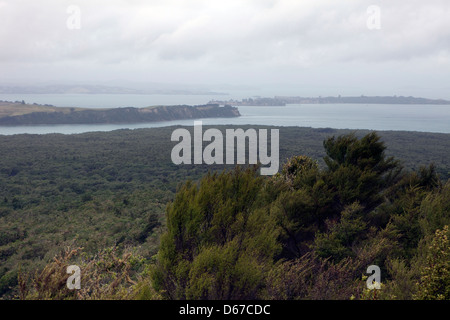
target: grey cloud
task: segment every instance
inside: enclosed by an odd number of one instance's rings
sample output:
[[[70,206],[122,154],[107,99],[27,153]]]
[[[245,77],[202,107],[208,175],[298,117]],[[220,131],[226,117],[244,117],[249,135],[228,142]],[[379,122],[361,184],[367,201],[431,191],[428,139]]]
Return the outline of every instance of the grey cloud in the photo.
[[[222,50],[228,51],[229,61],[239,61],[239,55],[250,55],[253,60],[265,60],[277,54],[291,63],[289,58],[297,54],[313,61],[316,56],[322,64],[324,58],[337,61],[360,57],[372,60],[406,57],[426,54],[438,49],[446,51],[450,32],[449,5],[442,5],[441,1],[422,3],[415,1],[416,6],[387,2],[381,4],[383,28],[379,31],[369,31],[365,26],[367,15],[365,11],[370,2],[362,1],[345,3],[333,1],[279,1],[229,1],[225,2],[205,1],[180,1],[154,2],[139,2],[133,6],[115,0],[106,6],[97,1],[80,2],[82,30],[69,31],[64,24],[69,15],[64,11],[70,2],[52,1],[4,1],[0,14],[4,26],[0,41],[11,49],[1,53],[2,60],[26,59],[35,60],[73,59],[94,58],[99,53],[104,59],[109,53],[112,57],[120,55],[125,59],[150,52],[163,59],[197,59],[203,56],[223,58]],[[374,45],[383,51],[382,55],[375,54]]]
[[[450,69],[450,2],[442,0],[381,1],[346,1],[324,0],[306,1],[292,0],[230,0],[226,1],[204,0],[142,0],[128,1],[112,0],[107,2],[96,0],[51,0],[47,1],[25,0],[0,0],[0,67],[5,71],[3,78],[14,73],[26,75],[26,70],[41,70],[47,66],[50,74],[57,74],[63,70],[76,70],[77,74],[93,72],[109,77],[118,73],[127,78],[134,74],[146,80],[150,71],[156,78],[191,77],[200,75],[209,81],[224,82],[224,76],[230,84],[239,69],[242,73],[241,78],[249,83],[253,80],[264,82],[265,78],[284,79],[288,81],[302,81],[320,71],[323,78],[337,78],[329,72],[344,72],[355,63],[368,73],[378,69],[388,73],[393,64],[414,61],[414,66],[422,69],[439,67],[438,73]],[[366,26],[368,6],[375,3],[381,7],[381,30],[369,30]],[[81,12],[81,30],[69,30],[66,25],[68,16],[67,7],[72,4],[79,5]],[[405,81],[419,82],[405,75]]]

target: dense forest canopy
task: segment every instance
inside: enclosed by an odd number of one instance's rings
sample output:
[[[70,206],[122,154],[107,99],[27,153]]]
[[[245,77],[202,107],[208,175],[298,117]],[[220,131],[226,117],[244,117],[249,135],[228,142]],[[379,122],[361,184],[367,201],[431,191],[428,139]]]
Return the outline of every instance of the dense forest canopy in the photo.
[[[1,136],[0,181],[0,293],[4,298],[161,299],[372,299],[374,293],[366,290],[363,276],[367,267],[374,264],[381,267],[383,286],[376,298],[397,299],[448,299],[450,289],[448,228],[450,217],[449,153],[450,141],[447,134],[403,132],[379,132],[300,128],[280,128],[280,158],[282,165],[278,174],[270,177],[260,176],[256,166],[240,166],[174,165],[170,160],[170,135],[175,127],[154,129],[125,130],[103,133]],[[82,265],[84,287],[76,294],[64,287],[67,276],[64,267],[70,264]]]

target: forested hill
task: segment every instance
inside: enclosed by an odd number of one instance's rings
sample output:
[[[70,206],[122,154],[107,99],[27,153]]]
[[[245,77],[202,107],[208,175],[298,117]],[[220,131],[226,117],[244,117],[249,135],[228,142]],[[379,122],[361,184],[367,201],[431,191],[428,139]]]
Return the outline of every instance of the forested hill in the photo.
[[[9,125],[7,126],[22,125],[59,124],[76,124],[137,123],[189,119],[217,117],[238,117],[240,114],[237,108],[227,105],[222,107],[217,104],[212,104],[193,106],[184,105],[174,106],[159,106],[143,108],[127,107],[122,108],[104,109],[61,108],[50,106],[36,106],[21,104],[8,104],[2,103],[0,106],[0,125]]]

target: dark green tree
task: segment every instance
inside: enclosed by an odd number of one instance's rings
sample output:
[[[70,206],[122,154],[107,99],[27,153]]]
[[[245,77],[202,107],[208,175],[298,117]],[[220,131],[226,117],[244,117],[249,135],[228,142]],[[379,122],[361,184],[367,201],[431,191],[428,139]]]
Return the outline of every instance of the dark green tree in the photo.
[[[372,218],[369,213],[382,203],[385,190],[397,181],[401,170],[398,162],[391,157],[387,158],[384,153],[386,148],[378,135],[373,132],[359,139],[353,134],[327,138],[323,143],[326,153],[324,160],[327,168],[320,171],[318,164],[310,158],[303,156],[293,157],[286,162],[279,175],[273,178],[276,188],[279,192],[271,207],[283,232],[280,239],[283,244],[283,252],[281,257],[290,259],[297,258],[310,251],[312,247],[321,248],[321,257],[329,254],[340,260],[349,253],[351,244],[360,239],[361,228]],[[314,243],[316,234],[321,234],[320,245]],[[348,214],[348,207],[357,204],[357,210],[351,210],[352,214]]]
[[[322,226],[333,199],[332,194],[325,183],[317,162],[306,156],[296,156],[289,159],[284,165],[280,173],[272,178],[268,184],[271,190],[275,189],[279,191],[276,198],[272,199],[270,209],[277,219],[277,223],[281,228],[280,240],[284,246],[280,258],[292,259],[297,258],[309,251],[309,243],[314,237],[314,235]]]
[[[339,212],[343,210],[345,206],[357,201],[364,207],[366,212],[370,211],[376,207],[382,202],[383,196],[383,191],[394,183],[398,179],[401,169],[399,162],[392,157],[386,157],[385,154],[386,147],[376,132],[371,132],[359,140],[354,133],[337,137],[332,137],[325,140],[323,144],[326,152],[324,159],[328,169],[327,181],[336,192],[336,199],[334,206]]]

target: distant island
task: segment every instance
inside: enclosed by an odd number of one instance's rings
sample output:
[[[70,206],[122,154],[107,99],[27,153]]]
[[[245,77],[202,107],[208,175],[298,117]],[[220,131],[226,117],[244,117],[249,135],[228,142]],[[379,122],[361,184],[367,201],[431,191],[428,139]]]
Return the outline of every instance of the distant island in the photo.
[[[354,103],[363,104],[415,104],[450,105],[450,101],[441,99],[433,99],[399,96],[365,96],[352,97],[343,97],[339,96],[335,97],[331,96],[329,97],[318,97],[276,96],[272,98],[264,98],[260,97],[254,98],[250,98],[239,100],[230,100],[224,101],[212,100],[208,103],[221,104],[228,104],[234,106],[284,106],[288,104],[350,104]]]
[[[229,105],[221,106],[218,104],[211,104],[192,106],[185,105],[171,106],[157,106],[141,108],[129,107],[105,109],[72,108],[68,107],[55,107],[50,105],[26,104],[22,101],[10,102],[0,101],[0,126],[68,124],[112,124],[139,123],[163,121],[206,118],[217,117],[239,117],[240,114],[238,109]]]

